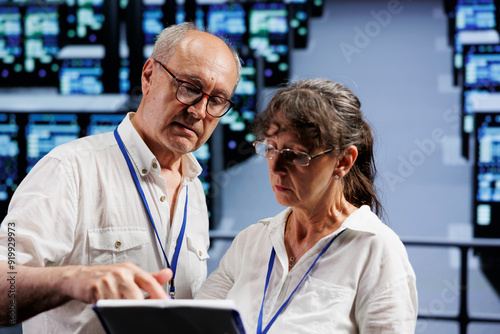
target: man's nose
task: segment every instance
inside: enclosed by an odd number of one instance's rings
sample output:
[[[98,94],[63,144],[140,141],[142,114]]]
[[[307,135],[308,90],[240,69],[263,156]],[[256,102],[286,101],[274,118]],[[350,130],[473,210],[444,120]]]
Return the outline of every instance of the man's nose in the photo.
[[[209,95],[207,94],[203,94],[199,99],[198,101],[188,107],[188,112],[189,112],[199,119],[203,119],[206,117],[206,113],[208,104]]]

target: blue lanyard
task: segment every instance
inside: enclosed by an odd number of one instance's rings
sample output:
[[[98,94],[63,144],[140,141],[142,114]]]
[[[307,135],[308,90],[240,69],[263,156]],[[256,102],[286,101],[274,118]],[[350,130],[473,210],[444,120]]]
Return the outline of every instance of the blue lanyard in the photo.
[[[175,288],[174,279],[176,274],[176,270],[179,256],[185,232],[187,217],[188,197],[188,187],[186,184],[186,197],[185,204],[183,221],[181,229],[176,245],[172,261],[172,265],[170,265],[156,227],[147,201],[142,188],[139,181],[132,163],[119,134],[117,127],[114,132],[115,137],[122,153],[126,161],[131,174],[133,178],[138,191],[141,197],[148,214],[159,244],[168,267],[172,270],[173,274],[172,278],[170,282],[170,294],[173,299],[175,296]]]
[[[344,230],[343,230],[329,241],[325,247],[321,251],[316,258],[294,290],[292,292],[288,298],[282,305],[267,325],[263,331],[262,329],[263,311],[266,294],[274,264],[276,252],[273,246],[268,266],[268,270],[266,278],[264,293],[259,315],[258,322],[257,330],[257,334],[266,334],[269,330],[272,325],[280,314],[288,304],[296,292],[319,259],[323,255],[333,242]]]

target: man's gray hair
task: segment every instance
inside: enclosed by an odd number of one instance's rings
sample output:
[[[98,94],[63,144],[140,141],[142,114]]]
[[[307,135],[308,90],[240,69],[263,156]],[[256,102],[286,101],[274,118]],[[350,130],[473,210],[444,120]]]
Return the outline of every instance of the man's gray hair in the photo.
[[[163,29],[157,37],[155,45],[151,56],[152,58],[163,62],[173,57],[180,43],[190,31],[202,31],[192,22],[185,22],[177,25],[173,25]],[[217,36],[228,46],[233,56],[237,69],[238,84],[241,74],[241,65],[240,58],[236,50],[224,39]]]

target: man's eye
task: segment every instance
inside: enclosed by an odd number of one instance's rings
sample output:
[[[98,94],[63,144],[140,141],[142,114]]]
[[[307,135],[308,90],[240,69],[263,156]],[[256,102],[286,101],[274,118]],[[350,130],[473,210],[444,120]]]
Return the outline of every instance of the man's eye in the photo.
[[[191,95],[198,95],[200,94],[200,90],[196,87],[192,85],[188,84],[183,84],[182,87],[184,91],[184,93]]]
[[[217,106],[226,104],[227,102],[226,100],[220,97],[214,96],[213,95],[210,99],[210,103],[213,105]]]

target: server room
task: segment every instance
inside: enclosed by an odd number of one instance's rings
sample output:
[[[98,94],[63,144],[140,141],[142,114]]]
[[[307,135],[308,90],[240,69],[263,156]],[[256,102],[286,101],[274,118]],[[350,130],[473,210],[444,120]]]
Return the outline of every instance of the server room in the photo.
[[[322,78],[337,82],[351,90],[361,100],[361,109],[374,134],[374,158],[377,168],[375,187],[384,210],[381,219],[402,241],[415,274],[418,305],[415,334],[491,334],[500,332],[500,0],[288,0],[280,1],[246,0],[239,1],[203,0],[0,0],[0,221],[5,224],[11,198],[23,180],[43,157],[57,147],[83,137],[114,131],[128,113],[137,110],[142,100],[141,76],[145,62],[151,57],[156,37],[166,26],[190,21],[229,42],[238,52],[241,62],[241,77],[231,99],[236,105],[220,120],[209,140],[193,153],[203,170],[199,176],[206,197],[210,244],[206,261],[208,275],[214,272],[237,234],[262,219],[275,216],[286,208],[277,202],[272,188],[266,159],[256,154],[253,144],[257,139],[251,125],[277,92],[288,84],[304,79]],[[0,327],[0,334],[23,333],[22,324]],[[2,254],[1,260],[15,256],[15,249],[4,247],[12,253]],[[2,280],[16,276],[2,271]],[[9,291],[1,291],[2,299],[10,298]]]

